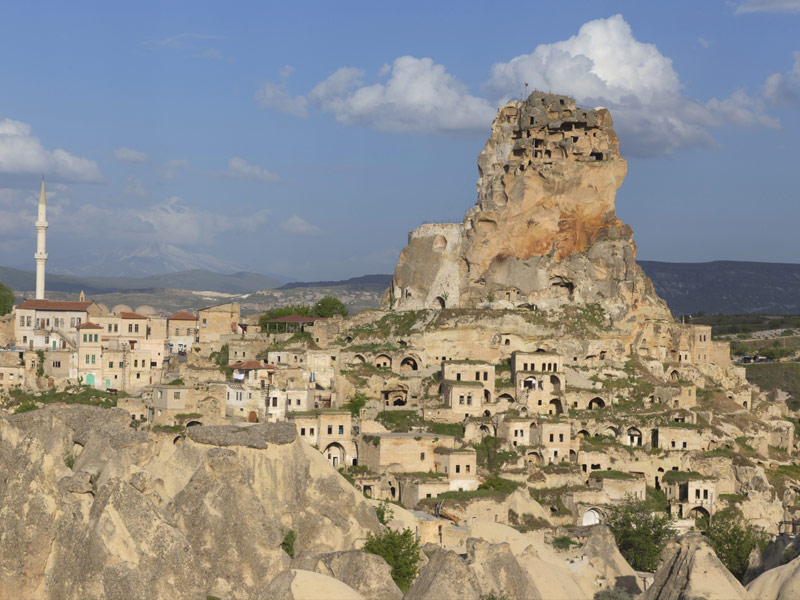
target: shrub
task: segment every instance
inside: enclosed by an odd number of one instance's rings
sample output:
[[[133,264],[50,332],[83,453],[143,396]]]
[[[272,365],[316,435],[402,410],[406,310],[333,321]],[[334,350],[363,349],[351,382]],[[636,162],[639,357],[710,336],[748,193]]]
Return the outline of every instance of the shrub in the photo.
[[[570,549],[574,545],[581,545],[568,536],[563,535],[557,537],[553,539],[552,544],[555,549],[564,551]]]
[[[3,316],[11,312],[15,301],[15,297],[11,289],[9,288],[0,281],[0,316]]]
[[[638,501],[628,497],[624,502],[611,508],[608,524],[615,538],[618,548],[630,565],[637,571],[653,572],[657,565],[660,553],[669,539],[674,536],[674,530],[670,527],[671,519],[668,515],[655,515],[650,512],[646,501]]]
[[[350,399],[347,403],[342,406],[343,410],[349,410],[353,418],[358,418],[360,414],[360,410],[366,405],[367,399],[366,395],[362,392],[356,392]]]
[[[73,469],[76,457],[75,456],[72,452],[66,452],[63,457],[64,463],[69,469]]]
[[[20,404],[13,410],[14,414],[18,414],[32,411],[37,409],[38,405],[33,401],[25,401]]]
[[[335,315],[340,315],[344,317],[348,316],[348,310],[344,303],[332,296],[328,296],[319,300],[314,306],[312,310],[314,316],[321,317],[331,317]]]
[[[382,525],[386,525],[393,519],[394,513],[389,507],[388,502],[384,500],[376,508],[376,514],[379,521]]]
[[[295,554],[294,546],[296,539],[296,534],[293,529],[289,529],[285,535],[281,544],[281,548],[286,552],[289,557],[293,559]]]
[[[37,350],[36,352],[38,359],[37,373],[37,377],[43,377],[45,374],[44,366],[45,360],[45,354],[43,350]]]
[[[368,538],[362,549],[367,552],[383,557],[392,569],[392,578],[403,592],[407,591],[418,572],[418,564],[420,560],[420,548],[414,532],[407,528],[400,531],[385,530],[381,535],[369,534]]]
[[[733,508],[726,508],[715,513],[712,519],[702,518],[698,524],[699,528],[705,535],[720,560],[733,575],[741,581],[749,565],[749,555],[756,548],[763,551],[767,543],[767,538],[763,532],[758,531],[743,518],[740,512]]]

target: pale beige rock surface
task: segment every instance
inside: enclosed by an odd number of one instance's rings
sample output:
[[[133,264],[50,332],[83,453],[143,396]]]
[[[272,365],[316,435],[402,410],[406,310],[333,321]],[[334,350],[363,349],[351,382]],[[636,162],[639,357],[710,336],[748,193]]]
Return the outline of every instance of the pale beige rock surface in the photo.
[[[294,569],[281,572],[255,599],[258,600],[364,600],[364,597],[350,587],[334,578],[316,572]]]
[[[661,554],[653,583],[644,594],[643,600],[748,600],[752,597],[747,591],[724,566],[700,533],[690,532],[676,541],[670,542]]]
[[[464,561],[454,552],[438,549],[430,555],[428,563],[421,569],[417,578],[404,596],[404,600],[479,600],[481,593],[481,589],[476,579]]]
[[[296,551],[311,550],[330,552],[358,547],[369,533],[380,528],[373,509],[329,464],[322,455],[282,427],[224,428],[196,428],[186,437],[136,432],[128,427],[130,418],[124,411],[80,406],[52,407],[0,419],[0,514],[0,599],[167,598],[200,598],[211,593],[230,600],[248,600],[290,564],[290,558],[279,546],[290,528],[297,533]],[[64,459],[73,452],[77,453],[71,470]]]
[[[747,589],[752,600],[795,600],[800,598],[800,557],[786,564],[767,571],[748,584]]]

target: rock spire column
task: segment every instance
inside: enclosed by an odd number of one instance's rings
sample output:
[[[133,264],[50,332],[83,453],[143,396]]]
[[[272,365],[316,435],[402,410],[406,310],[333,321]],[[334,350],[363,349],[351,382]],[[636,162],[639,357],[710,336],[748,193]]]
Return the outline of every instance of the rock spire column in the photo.
[[[35,255],[36,267],[36,299],[45,299],[45,264],[48,256],[46,252],[46,232],[48,225],[46,218],[46,201],[44,177],[42,181],[38,210],[37,221],[34,223],[37,230],[37,246]]]

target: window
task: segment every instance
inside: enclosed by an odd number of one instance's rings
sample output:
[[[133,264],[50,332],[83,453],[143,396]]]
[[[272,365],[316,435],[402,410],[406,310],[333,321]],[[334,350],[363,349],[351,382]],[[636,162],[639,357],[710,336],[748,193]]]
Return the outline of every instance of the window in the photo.
[[[301,428],[301,430],[300,434],[304,436],[306,431],[305,428]]]
[[[459,381],[461,380],[461,375],[462,374],[458,373],[456,375],[456,380]]]
[[[488,372],[484,372],[483,375],[483,380],[486,381],[488,380]]]
[[[114,331],[115,333],[118,332],[118,324],[114,324]]]
[[[300,406],[301,402],[299,398],[297,399],[296,400],[296,406]]]
[[[138,368],[138,359],[135,359],[134,362],[134,367],[137,368]]]
[[[562,442],[563,442],[563,438],[564,438],[563,434],[559,434],[559,441]]]
[[[23,327],[25,326],[25,318],[24,316],[20,316],[20,326]]]
[[[703,491],[703,497],[704,499],[708,499],[708,490],[706,489],[704,490]]]
[[[332,426],[329,425],[327,428],[327,432],[329,435],[332,434]]]
[[[136,324],[134,326],[134,330],[137,334],[139,331],[139,326],[140,325]]]
[[[52,366],[55,368],[60,368],[61,366],[61,365],[60,361],[53,361]]]
[[[87,354],[85,357],[85,363],[88,364],[90,363],[90,356]]]
[[[472,397],[473,396],[469,395],[467,397],[467,404],[470,405],[472,404]]]
[[[205,327],[207,324],[207,320],[204,318],[202,321],[202,325]]]
[[[136,375],[136,379],[140,379],[140,376],[141,374],[137,372]]]
[[[98,334],[94,334],[94,342],[98,342]]]
[[[554,441],[554,434],[549,434],[549,441],[552,442]]]
[[[174,399],[180,399],[181,396],[181,392],[179,391],[175,391],[174,394]]]
[[[176,328],[175,331],[175,335],[178,336],[179,334],[179,328]]]
[[[122,368],[123,366],[123,362],[119,362],[119,368]]]
[[[83,342],[87,342],[87,334],[84,333],[83,336]]]
[[[31,316],[27,316],[26,319],[26,326],[29,327],[31,326]]]
[[[460,405],[464,405],[465,400],[463,395],[460,395],[459,398],[459,403]]]
[[[309,434],[313,436],[314,434],[314,428],[310,428],[309,430]]]
[[[95,364],[96,360],[96,355],[91,355],[91,363],[94,364]]]
[[[110,369],[113,369],[113,363],[114,365],[113,361],[109,361],[109,365],[108,365]]]
[[[671,447],[674,448],[676,447],[676,445],[675,441],[671,441]]]
[[[687,447],[687,443],[685,440],[682,444],[682,448],[686,449]]]
[[[471,465],[467,464],[465,467],[466,472],[469,473],[471,470]]]
[[[422,452],[420,454],[420,459],[421,461],[425,460],[425,454],[426,453]]]
[[[460,465],[457,464],[455,467],[455,471],[456,473],[460,473]]]
[[[113,329],[112,325],[110,322],[108,325],[108,332],[111,333]]]
[[[475,377],[476,381],[480,381],[480,372],[475,371]]]
[[[344,433],[344,429],[343,425],[339,425],[338,428],[338,434],[343,435]]]
[[[272,405],[273,407],[277,407],[277,397],[273,397],[272,401]]]
[[[128,326],[128,332],[131,333],[133,332],[133,326],[134,325],[130,324]]]
[[[76,321],[77,325],[80,325],[81,323],[81,319],[79,316]]]
[[[23,343],[27,343],[27,336],[23,336]]]
[[[695,496],[698,500],[700,497],[700,490],[698,489],[695,490],[696,494]]]

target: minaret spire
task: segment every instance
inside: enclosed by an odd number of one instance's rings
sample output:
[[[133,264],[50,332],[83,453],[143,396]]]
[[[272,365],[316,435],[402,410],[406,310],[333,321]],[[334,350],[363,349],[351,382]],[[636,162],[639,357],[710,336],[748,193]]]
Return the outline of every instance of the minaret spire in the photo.
[[[45,295],[45,264],[48,256],[46,252],[46,232],[48,225],[46,218],[46,198],[44,177],[42,177],[42,182],[38,207],[37,220],[35,224],[37,231],[37,247],[35,255],[36,267],[36,299],[44,299]]]

